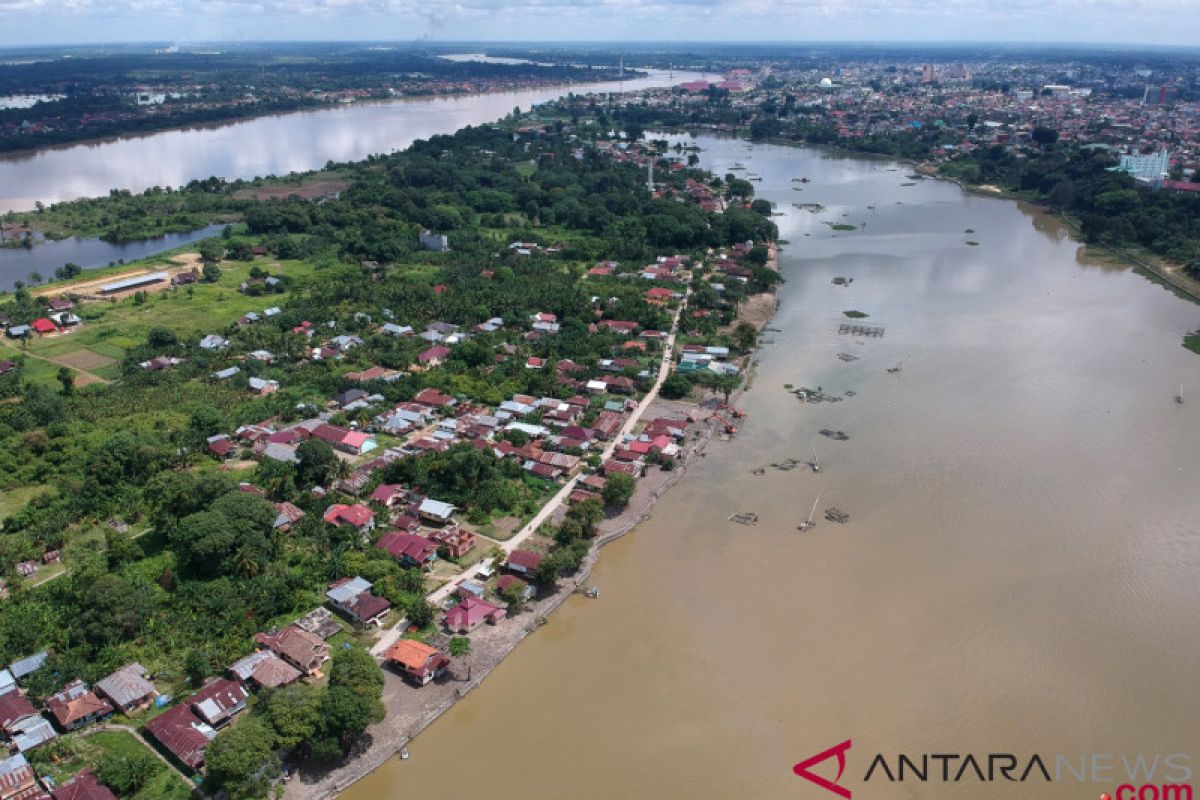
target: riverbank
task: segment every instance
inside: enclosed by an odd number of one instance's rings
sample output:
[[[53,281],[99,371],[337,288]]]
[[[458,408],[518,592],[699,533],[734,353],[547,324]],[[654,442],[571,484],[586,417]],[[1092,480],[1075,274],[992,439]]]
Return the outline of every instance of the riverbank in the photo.
[[[413,739],[484,681],[525,638],[545,624],[549,615],[573,595],[583,591],[602,550],[651,518],[657,502],[686,475],[696,459],[707,456],[706,448],[726,421],[719,413],[718,398],[673,401],[653,396],[636,419],[670,417],[694,420],[671,469],[653,468],[637,481],[634,494],[621,512],[599,522],[596,536],[578,571],[500,625],[483,626],[471,634],[471,651],[465,663],[456,663],[447,676],[423,687],[415,687],[385,667],[385,686],[382,700],[386,713],[384,721],[368,730],[362,747],[340,766],[322,769],[303,764],[293,769],[284,796],[290,800],[328,800],[377,769],[409,745]],[[779,306],[774,291],[751,296],[739,310],[739,322],[744,308],[754,306],[753,319],[747,318],[760,334]],[[745,357],[742,373],[747,380],[729,399],[733,404],[748,390],[755,351]],[[778,247],[770,242],[767,267],[778,272]],[[556,508],[546,521],[554,525],[562,521],[566,505]],[[670,368],[672,347],[665,353],[662,369],[664,379]],[[678,329],[678,317],[672,331]]]
[[[385,685],[382,701],[387,712],[384,721],[368,730],[362,746],[343,764],[329,769],[304,765],[292,766],[284,797],[290,800],[324,800],[335,796],[391,759],[462,698],[478,687],[525,638],[547,623],[547,617],[571,597],[583,591],[603,547],[622,538],[651,517],[656,502],[685,475],[696,458],[702,457],[717,427],[715,416],[700,413],[715,402],[695,403],[657,399],[648,405],[646,413],[652,416],[675,415],[698,417],[697,428],[691,431],[673,470],[654,469],[639,480],[629,504],[619,513],[602,521],[590,550],[576,574],[559,582],[553,592],[545,593],[499,625],[483,625],[471,634],[471,653],[457,662],[445,677],[420,688],[402,679],[399,674],[385,667]],[[561,519],[561,510],[551,521]]]
[[[966,193],[978,196],[1009,200],[1034,206],[1062,221],[1070,229],[1072,238],[1093,253],[1097,251],[1114,256],[1148,279],[1163,284],[1189,301],[1200,304],[1200,281],[1184,273],[1184,265],[1155,254],[1135,254],[1126,249],[1102,245],[1088,244],[1082,240],[1077,223],[1069,217],[1030,197],[989,184],[972,184],[957,177],[942,174],[934,162],[859,150],[830,143],[813,143],[778,137],[767,137],[762,143],[788,147],[795,147],[825,150],[868,160],[885,160],[912,167],[916,173],[932,179],[953,183]],[[750,141],[744,132],[715,132],[685,125],[681,130],[709,135]]]

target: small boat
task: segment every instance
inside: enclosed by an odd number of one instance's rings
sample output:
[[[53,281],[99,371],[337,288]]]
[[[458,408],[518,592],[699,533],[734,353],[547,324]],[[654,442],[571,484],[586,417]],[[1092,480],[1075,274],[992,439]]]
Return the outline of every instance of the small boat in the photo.
[[[1181,405],[1184,403],[1183,386],[1181,383],[1178,394],[1174,396],[1174,401],[1177,405]]]
[[[585,591],[585,596],[591,599],[595,599],[599,597],[599,590],[598,586],[593,585]]]
[[[410,755],[408,748],[406,746],[401,749],[400,753],[400,757],[403,761],[409,759]]]
[[[888,369],[887,370],[888,373],[897,373],[901,371],[901,364],[899,361],[896,366]]]
[[[807,518],[799,525],[797,529],[802,532],[810,530],[816,526],[814,519],[815,510],[823,490],[819,492]]]
[[[814,473],[819,473],[821,468],[818,457],[814,449],[812,459],[809,463],[809,466]]]

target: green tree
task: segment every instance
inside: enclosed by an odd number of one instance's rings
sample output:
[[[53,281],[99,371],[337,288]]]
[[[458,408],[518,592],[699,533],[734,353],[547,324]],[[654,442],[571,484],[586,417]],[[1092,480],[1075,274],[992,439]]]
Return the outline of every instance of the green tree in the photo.
[[[265,715],[275,733],[278,745],[285,750],[292,750],[310,742],[320,730],[321,718],[322,691],[316,687],[298,683],[275,691],[267,698]]]
[[[133,583],[117,575],[106,574],[93,581],[84,592],[77,624],[85,639],[96,645],[114,644],[132,638],[141,631],[153,608],[153,600],[147,587],[139,583]]]
[[[1059,136],[1058,132],[1054,129],[1041,125],[1035,127],[1031,134],[1032,140],[1040,145],[1045,146],[1054,144],[1058,140]]]
[[[332,448],[326,442],[313,438],[301,443],[296,449],[296,456],[298,460],[296,471],[297,482],[303,487],[309,487],[326,484],[336,469],[338,459]]]
[[[74,388],[75,376],[74,371],[64,365],[58,369],[56,377],[62,388],[62,394],[65,396],[72,396]]]
[[[222,731],[205,749],[205,763],[210,781],[227,792],[231,800],[252,800],[265,797],[273,779],[280,772],[281,764],[274,750],[275,742],[272,730],[260,717],[251,716]]]
[[[685,397],[690,393],[692,385],[690,380],[684,375],[679,373],[673,373],[665,379],[660,389],[660,393],[665,399],[672,400],[676,400]]]
[[[215,283],[219,281],[222,272],[215,262],[207,261],[203,263],[202,272],[203,280],[208,283]]]
[[[611,508],[622,509],[628,504],[636,490],[636,482],[634,478],[624,473],[615,472],[607,476],[602,495],[605,505]]]
[[[198,249],[201,259],[206,263],[215,263],[221,261],[225,255],[225,247],[221,242],[215,239],[205,239],[200,244]]]
[[[122,796],[131,796],[141,790],[146,784],[160,769],[164,769],[152,753],[141,747],[137,747],[134,751],[120,755],[111,755],[101,760],[96,769],[96,775],[99,780]]]

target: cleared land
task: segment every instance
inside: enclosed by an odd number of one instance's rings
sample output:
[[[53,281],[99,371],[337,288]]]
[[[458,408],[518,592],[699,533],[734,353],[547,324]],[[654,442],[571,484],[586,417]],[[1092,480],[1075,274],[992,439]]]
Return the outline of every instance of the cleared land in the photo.
[[[234,193],[233,197],[237,199],[268,200],[277,199],[281,200],[294,196],[308,200],[337,195],[349,188],[349,181],[341,180],[326,180],[296,185],[269,185],[240,190]]]

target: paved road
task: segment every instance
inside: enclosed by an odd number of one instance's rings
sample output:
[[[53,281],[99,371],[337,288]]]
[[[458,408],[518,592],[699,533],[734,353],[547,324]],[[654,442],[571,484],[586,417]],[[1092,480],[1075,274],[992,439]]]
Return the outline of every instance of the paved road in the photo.
[[[601,454],[601,461],[607,461],[624,438],[631,433],[645,412],[657,397],[664,381],[669,374],[679,325],[687,305],[686,296],[676,312],[668,337],[664,343],[663,354],[654,384],[631,414],[617,435],[610,441]],[[506,553],[511,553],[534,534],[567,500],[581,477],[577,475],[567,481],[533,518],[512,537],[499,545]],[[453,577],[445,584],[427,596],[428,601],[439,607],[457,588],[460,582],[471,577],[485,566],[492,564],[492,559],[488,558],[475,564]],[[403,632],[397,625],[381,633],[380,640],[370,649],[373,656],[382,657],[386,650],[400,638]]]

